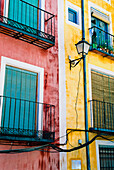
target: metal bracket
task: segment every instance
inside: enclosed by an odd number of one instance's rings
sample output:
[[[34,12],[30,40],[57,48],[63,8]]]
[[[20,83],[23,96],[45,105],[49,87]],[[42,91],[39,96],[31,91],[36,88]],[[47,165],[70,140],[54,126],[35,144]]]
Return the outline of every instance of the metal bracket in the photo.
[[[70,71],[72,67],[73,69],[77,64],[78,66],[78,64],[81,60],[83,57],[72,60],[71,61],[71,56],[68,56],[70,65]]]

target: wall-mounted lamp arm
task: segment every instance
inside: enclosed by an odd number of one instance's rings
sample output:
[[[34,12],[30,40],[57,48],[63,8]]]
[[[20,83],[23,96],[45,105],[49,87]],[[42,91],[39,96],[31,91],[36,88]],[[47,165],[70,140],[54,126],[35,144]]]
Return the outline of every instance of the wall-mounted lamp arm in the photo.
[[[70,71],[72,67],[73,69],[81,60],[82,58],[83,60],[83,57],[72,60],[71,59],[70,55],[69,57],[68,55],[70,66]]]

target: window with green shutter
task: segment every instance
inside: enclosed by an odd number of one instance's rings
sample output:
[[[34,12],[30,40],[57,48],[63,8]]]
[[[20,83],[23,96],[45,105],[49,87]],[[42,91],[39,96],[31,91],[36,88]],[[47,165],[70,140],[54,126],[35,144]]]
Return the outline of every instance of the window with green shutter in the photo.
[[[9,0],[8,15],[8,17],[12,20],[16,21],[20,23],[31,27],[37,29],[38,27],[38,18],[40,14],[38,12],[37,8],[33,8],[34,5],[35,6],[38,7],[39,5],[39,1],[37,0],[24,0],[25,3],[24,3],[20,0]],[[26,2],[33,5],[33,6],[30,6],[26,4]]]
[[[20,68],[15,68],[10,66],[6,66],[5,74],[4,93],[5,98],[3,98],[2,114],[2,118],[1,125],[3,128],[14,129],[21,129],[25,130],[34,131],[35,129],[35,120],[36,110],[36,106],[35,101],[36,103],[37,87],[37,73],[31,72],[26,70],[18,69]]]

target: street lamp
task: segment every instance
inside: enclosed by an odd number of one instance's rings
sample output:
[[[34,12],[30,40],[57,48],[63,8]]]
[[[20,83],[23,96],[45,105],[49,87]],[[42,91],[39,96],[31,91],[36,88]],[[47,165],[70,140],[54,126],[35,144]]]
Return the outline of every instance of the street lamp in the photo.
[[[82,39],[81,41],[80,41],[76,44],[75,44],[78,54],[82,54],[82,57],[80,58],[76,58],[78,59],[71,60],[71,57],[69,56],[70,70],[72,69],[70,68],[74,68],[81,60],[82,58],[83,60],[83,56],[88,54],[89,49],[90,45],[88,42]]]
[[[75,44],[78,54],[80,54],[87,55],[89,50],[90,44],[86,41],[82,39],[81,41],[80,41],[76,44]]]

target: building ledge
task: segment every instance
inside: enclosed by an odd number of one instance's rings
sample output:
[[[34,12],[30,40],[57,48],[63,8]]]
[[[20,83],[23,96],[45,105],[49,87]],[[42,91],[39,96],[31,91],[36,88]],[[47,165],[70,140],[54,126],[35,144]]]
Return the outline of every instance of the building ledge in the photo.
[[[105,129],[95,128],[89,128],[90,131],[99,132],[101,133],[112,134],[114,135],[114,130],[109,129]]]
[[[114,54],[111,54],[106,52],[101,49],[94,48],[90,48],[90,52],[91,51],[95,53],[103,56],[103,57],[107,57],[113,59],[114,59]]]
[[[33,143],[31,142],[40,143],[47,143],[54,142],[55,137],[55,133],[54,132],[42,131],[36,131],[28,130],[18,129],[0,128],[0,140],[14,141],[23,142],[29,142]]]

